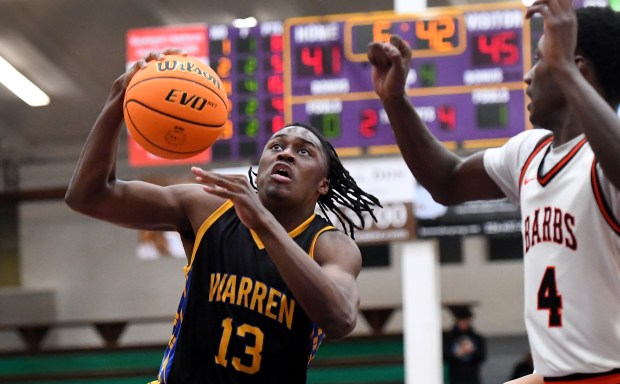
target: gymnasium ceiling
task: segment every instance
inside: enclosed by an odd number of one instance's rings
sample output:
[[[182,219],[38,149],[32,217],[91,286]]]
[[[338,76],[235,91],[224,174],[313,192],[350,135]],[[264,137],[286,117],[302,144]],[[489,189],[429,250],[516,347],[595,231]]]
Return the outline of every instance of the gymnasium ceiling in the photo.
[[[0,160],[7,159],[20,165],[74,163],[90,128],[105,100],[112,82],[124,70],[125,54],[125,34],[128,29],[142,27],[203,22],[230,24],[234,18],[254,15],[259,21],[282,20],[289,17],[327,14],[389,10],[393,8],[393,0],[280,0],[258,1],[236,0],[0,0],[0,54],[31,79],[50,95],[52,101],[48,106],[35,108],[28,106],[0,84]],[[458,0],[430,0],[428,6],[443,6],[467,2]]]

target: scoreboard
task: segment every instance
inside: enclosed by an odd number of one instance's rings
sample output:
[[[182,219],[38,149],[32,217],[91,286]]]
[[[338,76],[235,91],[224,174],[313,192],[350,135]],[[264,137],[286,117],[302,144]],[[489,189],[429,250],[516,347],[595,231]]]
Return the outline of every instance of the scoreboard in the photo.
[[[476,149],[499,145],[516,134],[530,127],[527,115],[523,76],[531,64],[532,49],[541,32],[531,33],[530,22],[525,20],[525,8],[519,3],[501,3],[439,8],[413,14],[386,12],[293,18],[280,22],[261,23],[256,27],[241,29],[226,25],[212,25],[208,27],[209,61],[226,85],[233,105],[226,135],[212,147],[212,161],[258,160],[268,138],[285,124],[292,122],[310,123],[321,130],[342,156],[374,155],[399,152],[388,119],[373,88],[370,65],[365,52],[370,41],[388,41],[391,34],[399,35],[412,46],[413,54],[406,90],[418,113],[436,137],[451,149]]]
[[[342,156],[359,156],[399,153],[386,113],[373,89],[370,64],[365,53],[371,41],[388,41],[391,34],[400,35],[412,48],[413,53],[406,91],[421,118],[437,138],[452,150],[471,150],[500,145],[516,134],[531,127],[527,115],[523,75],[531,67],[533,51],[542,32],[541,17],[525,20],[525,7],[519,2],[432,8],[419,13],[405,14],[386,12],[348,14],[293,18],[282,21],[263,22],[252,28],[238,28],[228,25],[202,25],[206,48],[198,49],[223,80],[232,105],[224,136],[212,146],[208,162],[257,161],[268,138],[286,124],[291,122],[310,123],[323,132]],[[606,0],[576,0],[576,6],[605,4]]]
[[[367,155],[397,152],[394,137],[386,115],[372,85],[371,68],[366,56],[367,44],[373,41],[389,41],[390,35],[397,34],[411,46],[413,54],[406,90],[418,113],[436,137],[452,149],[482,148],[497,145],[528,127],[523,76],[531,61],[530,25],[524,18],[524,7],[520,4],[487,4],[483,5],[431,9],[419,14],[380,13],[292,19],[286,21],[284,37],[285,91],[285,121],[308,121],[321,129],[339,151],[346,155]]]

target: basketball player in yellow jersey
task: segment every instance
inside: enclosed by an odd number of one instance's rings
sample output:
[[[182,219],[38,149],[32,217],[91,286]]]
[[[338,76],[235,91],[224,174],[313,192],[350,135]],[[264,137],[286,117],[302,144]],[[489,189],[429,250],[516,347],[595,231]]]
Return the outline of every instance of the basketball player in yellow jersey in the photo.
[[[501,148],[491,149],[462,159],[446,149],[429,131],[415,111],[405,91],[406,78],[412,55],[411,49],[398,37],[392,37],[391,42],[369,44],[368,55],[373,67],[373,82],[389,118],[403,156],[414,176],[431,194],[436,201],[446,205],[475,200],[507,197],[521,205],[524,250],[525,294],[525,320],[536,373],[514,381],[519,384],[547,383],[618,384],[620,379],[620,120],[616,113],[620,99],[620,15],[609,8],[588,7],[573,11],[571,0],[538,0],[525,12],[528,18],[538,14],[543,18],[544,33],[536,49],[536,61],[524,78],[531,101],[528,108],[533,126],[542,128],[526,131],[512,138]]]
[[[265,147],[255,175],[251,170],[249,178],[239,175],[224,175],[193,168],[197,183],[163,187],[140,181],[122,181],[117,178],[115,170],[118,137],[123,123],[122,103],[126,84],[144,62],[140,62],[115,81],[108,99],[85,144],[65,198],[68,205],[78,212],[129,228],[148,230],[174,230],[180,234],[187,253],[186,282],[170,342],[166,350],[156,383],[233,383],[278,384],[305,383],[307,367],[323,337],[339,339],[351,332],[356,324],[359,302],[356,280],[361,268],[361,256],[358,247],[346,233],[353,235],[355,225],[341,206],[357,215],[363,225],[363,212],[371,212],[379,200],[361,190],[343,167],[334,149],[319,132],[309,126],[293,124],[274,134]],[[314,213],[317,203],[323,212],[331,210],[345,227],[345,234],[334,229],[327,220]],[[152,53],[144,61],[162,59],[162,53]]]

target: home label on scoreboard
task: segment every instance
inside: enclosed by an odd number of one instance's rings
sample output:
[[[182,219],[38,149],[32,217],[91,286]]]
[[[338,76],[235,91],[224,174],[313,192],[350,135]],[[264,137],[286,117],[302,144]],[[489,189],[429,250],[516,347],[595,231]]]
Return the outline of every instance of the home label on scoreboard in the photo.
[[[527,128],[523,75],[531,60],[529,25],[525,20],[522,4],[511,3],[438,8],[415,14],[400,14],[388,13],[336,15],[324,17],[288,19],[284,26],[284,92],[286,121],[307,121],[321,129],[341,153],[355,155],[389,153],[397,151],[393,134],[384,110],[374,91],[366,50],[371,41],[389,41],[390,35],[397,34],[412,47],[413,55],[406,90],[421,117],[436,136],[448,146],[454,148],[481,148],[497,145]]]

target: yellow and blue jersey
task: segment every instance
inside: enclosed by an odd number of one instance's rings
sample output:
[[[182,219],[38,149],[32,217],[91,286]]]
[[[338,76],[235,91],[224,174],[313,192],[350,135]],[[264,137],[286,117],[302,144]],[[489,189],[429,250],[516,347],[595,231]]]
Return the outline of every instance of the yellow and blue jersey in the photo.
[[[186,283],[175,319],[172,336],[166,349],[156,383],[268,383],[275,384],[305,383],[307,367],[325,335],[308,317],[284,282],[258,236],[242,224],[237,215],[232,202],[228,201],[204,222],[198,231],[191,261],[186,268]],[[288,234],[312,258],[316,240],[322,232],[336,229],[318,215],[313,215]]]

